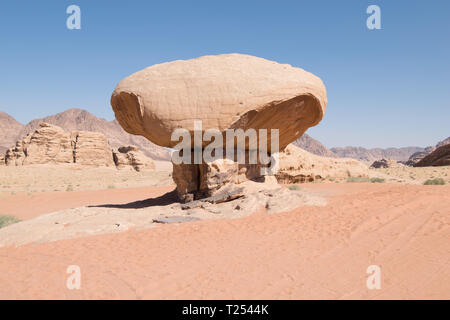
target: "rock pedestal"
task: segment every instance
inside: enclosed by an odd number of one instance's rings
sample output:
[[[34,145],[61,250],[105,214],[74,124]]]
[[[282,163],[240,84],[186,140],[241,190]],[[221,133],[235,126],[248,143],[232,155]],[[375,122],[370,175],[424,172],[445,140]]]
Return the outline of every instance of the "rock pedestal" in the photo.
[[[265,165],[255,164],[240,164],[237,162],[226,158],[217,160],[210,162],[204,162],[200,164],[177,164],[173,163],[173,179],[177,187],[177,192],[181,202],[188,202],[213,196],[224,189],[230,190],[238,188],[240,184],[246,181],[265,182],[270,177],[261,174],[261,168],[266,167]]]

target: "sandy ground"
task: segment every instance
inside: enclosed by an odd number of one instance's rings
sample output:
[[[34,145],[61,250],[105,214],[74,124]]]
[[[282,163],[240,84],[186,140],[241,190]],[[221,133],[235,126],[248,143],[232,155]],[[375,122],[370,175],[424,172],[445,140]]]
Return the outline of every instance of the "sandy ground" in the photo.
[[[30,196],[40,193],[54,191],[68,192],[77,191],[109,189],[137,187],[155,185],[165,185],[172,184],[171,171],[172,173],[172,166],[170,162],[162,161],[155,161],[155,170],[146,170],[139,172],[129,169],[118,170],[114,167],[99,167],[81,166],[73,164],[61,165],[46,164],[12,167],[0,166],[0,199],[12,195],[23,193]]]
[[[450,299],[450,186],[432,186],[368,183],[326,183],[301,185],[302,189],[325,198],[328,205],[320,207],[301,207],[289,212],[268,215],[263,208],[246,217],[238,219],[207,220],[178,224],[161,225],[156,228],[58,241],[17,247],[0,248],[0,298],[7,299],[26,298],[86,299],[95,298],[120,299],[166,299],[325,299],[386,299]],[[367,269],[371,264],[381,267],[381,290],[369,290],[366,285]],[[81,271],[81,290],[69,290],[65,284],[69,276],[66,272],[69,265],[78,265]],[[117,190],[103,190],[108,203],[118,199]],[[100,201],[94,193],[88,194],[84,201]],[[61,191],[52,197],[66,196]],[[142,194],[135,190],[137,201]]]
[[[441,178],[447,183],[445,184],[450,184],[450,166],[434,167],[416,167],[403,166],[395,168],[390,168],[370,169],[369,172],[371,177],[379,177],[384,178],[386,183],[398,183],[419,184],[423,184],[426,180],[430,179]]]

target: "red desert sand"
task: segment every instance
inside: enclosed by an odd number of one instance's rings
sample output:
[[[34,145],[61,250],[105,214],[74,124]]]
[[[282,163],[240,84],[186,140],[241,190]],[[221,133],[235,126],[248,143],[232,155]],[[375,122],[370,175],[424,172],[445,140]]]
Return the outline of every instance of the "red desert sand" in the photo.
[[[263,209],[247,217],[239,219],[211,220],[165,225],[150,229],[72,239],[17,247],[0,248],[0,299],[91,299],[95,298],[116,299],[305,299],[450,299],[450,187],[359,183],[340,184],[308,184],[300,187],[326,198],[328,205],[321,207],[300,207],[290,212],[275,214],[265,214]],[[121,197],[120,189],[83,194],[83,201],[71,203],[76,206],[92,203],[130,200]],[[369,290],[366,285],[367,269],[371,264],[381,267],[381,290]],[[69,275],[66,271],[69,265],[78,265],[81,269],[81,289],[69,291],[65,285]],[[27,201],[21,204],[35,207],[39,198],[52,197],[52,201],[42,201],[39,205],[40,212],[56,210],[50,203],[61,197],[61,203],[67,203],[66,194],[36,195],[35,202]],[[162,194],[167,190],[143,188],[148,195]],[[142,193],[134,189],[134,200],[141,199]]]

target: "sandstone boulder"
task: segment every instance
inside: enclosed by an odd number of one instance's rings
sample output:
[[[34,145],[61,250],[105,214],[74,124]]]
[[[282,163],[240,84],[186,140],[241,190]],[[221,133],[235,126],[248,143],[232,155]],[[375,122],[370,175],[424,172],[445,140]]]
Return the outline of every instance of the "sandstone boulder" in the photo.
[[[124,79],[116,86],[111,98],[111,104],[120,125],[129,133],[143,136],[154,143],[164,147],[175,147],[179,141],[171,141],[171,134],[178,128],[187,129],[190,134],[193,148],[194,134],[194,120],[201,120],[202,133],[208,129],[218,129],[224,137],[224,146],[226,148],[225,129],[256,129],[267,129],[267,137],[270,142],[270,129],[279,129],[279,149],[283,149],[291,142],[302,136],[308,128],[319,123],[325,112],[327,100],[325,87],[319,78],[301,69],[252,56],[239,54],[226,54],[216,56],[207,56],[185,61],[175,61],[151,66]],[[270,179],[261,175],[262,164],[241,164],[235,159],[217,159],[211,162],[203,162],[199,164],[173,164],[173,175],[179,197],[184,202],[213,196],[225,188],[230,189],[246,181],[264,181]],[[270,150],[270,143],[266,148],[271,155],[279,150]],[[245,153],[249,152],[249,145],[245,144]],[[209,144],[208,140],[202,146]]]
[[[6,154],[5,161],[8,166],[15,166],[51,163],[57,164],[68,163],[75,163],[83,165],[104,166],[114,166],[112,152],[104,135],[99,133],[82,131],[68,132],[57,126],[46,123],[41,123],[39,128],[21,140],[17,141],[15,147],[9,149]]]
[[[106,138],[103,134],[96,132],[79,131],[77,132],[73,132],[72,134],[74,138],[74,147],[73,151],[74,157],[74,162],[81,165],[100,166],[115,166],[113,159],[111,147],[110,147]]]
[[[444,144],[422,159],[417,163],[413,166],[417,167],[436,166],[449,166],[450,164],[450,144]]]
[[[312,182],[323,179],[330,179],[343,180],[352,177],[369,177],[369,172],[367,166],[354,159],[346,158],[328,158],[315,155],[308,152],[291,144],[287,146],[283,153],[279,153],[279,170],[275,175],[279,183],[299,183]]]
[[[73,149],[74,145],[73,138],[70,132],[66,132],[59,127],[45,123],[41,123],[40,127],[33,133],[28,135],[21,140],[17,141],[15,147],[7,150],[6,157],[6,165],[16,165],[14,166],[46,163],[72,163],[74,160]]]
[[[117,149],[118,150],[113,150],[113,157],[115,164],[118,169],[130,168],[134,170],[139,171],[149,169],[153,170],[155,167],[153,160],[147,157],[140,151],[138,147],[134,146],[124,146]]]
[[[117,120],[126,131],[132,134],[141,135],[158,145],[166,147],[174,147],[179,141],[171,141],[171,133],[178,128],[184,128],[190,131],[192,136],[194,131],[194,119],[202,121],[202,129],[217,129],[222,132],[229,128],[236,129],[240,128],[244,129],[253,128],[279,129],[280,149],[301,136],[310,127],[319,123],[324,114],[327,102],[325,87],[319,78],[302,69],[252,56],[239,54],[224,54],[216,56],[207,56],[185,61],[180,60],[151,66],[124,79],[116,86],[111,98],[111,104]]]

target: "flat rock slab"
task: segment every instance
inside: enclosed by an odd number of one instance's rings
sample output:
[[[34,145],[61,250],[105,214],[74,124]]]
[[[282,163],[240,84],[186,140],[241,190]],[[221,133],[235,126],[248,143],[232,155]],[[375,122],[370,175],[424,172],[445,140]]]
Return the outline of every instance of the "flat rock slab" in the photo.
[[[200,218],[189,216],[173,216],[169,217],[160,217],[152,220],[154,221],[152,222],[165,224],[174,223],[180,223],[197,221],[201,220]]]

